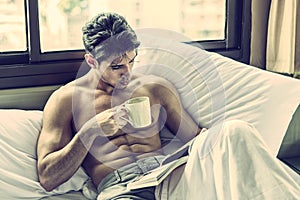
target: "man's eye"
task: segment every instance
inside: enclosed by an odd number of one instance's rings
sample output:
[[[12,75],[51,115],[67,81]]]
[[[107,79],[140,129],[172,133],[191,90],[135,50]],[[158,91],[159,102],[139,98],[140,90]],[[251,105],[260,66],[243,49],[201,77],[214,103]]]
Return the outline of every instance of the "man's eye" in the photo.
[[[113,70],[117,70],[123,67],[121,66],[123,65],[112,65],[111,68]]]

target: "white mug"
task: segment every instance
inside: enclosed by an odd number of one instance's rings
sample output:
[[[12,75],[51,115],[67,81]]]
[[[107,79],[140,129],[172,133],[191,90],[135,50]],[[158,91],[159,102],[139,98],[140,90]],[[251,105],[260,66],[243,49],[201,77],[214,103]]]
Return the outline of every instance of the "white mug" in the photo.
[[[142,128],[150,125],[152,121],[151,118],[151,111],[149,97],[145,96],[141,96],[143,97],[137,97],[127,100],[123,105],[122,103],[121,109],[125,109],[126,110],[128,115],[126,116],[129,118],[124,117],[120,117],[129,123],[135,128]]]

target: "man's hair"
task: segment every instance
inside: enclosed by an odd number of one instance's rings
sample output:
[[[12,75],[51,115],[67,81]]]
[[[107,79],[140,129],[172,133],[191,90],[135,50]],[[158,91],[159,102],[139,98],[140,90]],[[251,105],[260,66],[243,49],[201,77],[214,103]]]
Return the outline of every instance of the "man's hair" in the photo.
[[[88,52],[95,56],[98,60],[101,57],[107,57],[108,55],[113,53],[117,55],[122,54],[127,51],[137,48],[140,44],[134,31],[130,26],[123,16],[116,13],[100,13],[82,27],[83,35],[83,43],[86,50]]]

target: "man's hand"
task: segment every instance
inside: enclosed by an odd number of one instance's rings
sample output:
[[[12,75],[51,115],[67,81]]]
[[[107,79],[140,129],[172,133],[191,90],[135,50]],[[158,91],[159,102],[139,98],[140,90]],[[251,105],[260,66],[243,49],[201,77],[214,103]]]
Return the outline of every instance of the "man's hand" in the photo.
[[[115,135],[118,131],[120,127],[119,126],[116,121],[116,117],[113,116],[116,114],[116,109],[112,108],[100,113],[95,116],[96,124],[94,124],[92,125],[99,129],[98,135],[99,133],[101,137],[102,136],[106,136],[107,137]]]
[[[110,137],[115,136],[118,132],[127,122],[120,117],[124,116],[126,113],[123,111],[116,108],[118,107],[113,107],[115,108],[108,109],[98,114],[85,123],[82,127],[79,132],[81,134],[87,134],[87,133],[91,136],[95,136]]]

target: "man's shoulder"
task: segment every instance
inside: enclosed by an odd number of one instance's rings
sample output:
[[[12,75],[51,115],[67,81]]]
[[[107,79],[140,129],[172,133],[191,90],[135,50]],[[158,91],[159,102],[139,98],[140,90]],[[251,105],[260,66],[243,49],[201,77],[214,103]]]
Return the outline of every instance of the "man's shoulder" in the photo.
[[[69,84],[64,85],[59,88],[55,91],[54,91],[48,101],[49,102],[54,102],[58,105],[57,106],[66,104],[71,103],[74,90],[74,88],[73,84],[69,83]]]
[[[135,80],[145,84],[155,86],[153,87],[158,87],[170,85],[173,85],[170,81],[163,77],[151,74],[140,74],[136,76],[135,75]]]
[[[167,79],[159,76],[153,75],[147,75],[149,78],[149,85],[153,93],[154,92],[159,92],[163,94],[167,91],[176,91],[174,84]]]
[[[153,75],[143,75],[134,80],[137,82],[133,83],[133,84],[138,88],[136,89],[137,95],[144,94],[151,96],[152,98],[159,99],[164,98],[170,94],[171,93],[175,94],[179,93],[177,92],[175,87],[171,82],[164,78],[159,76]]]
[[[74,87],[73,84],[69,84],[71,83],[64,85],[59,88],[55,91],[55,93],[57,96],[66,97],[72,95],[73,91],[74,91]]]
[[[66,86],[62,86],[52,93],[45,106],[44,110],[44,114],[48,116],[46,119],[56,119],[60,117],[61,121],[68,120],[68,122],[71,118],[72,104],[72,94],[71,90],[68,85],[64,85]]]

